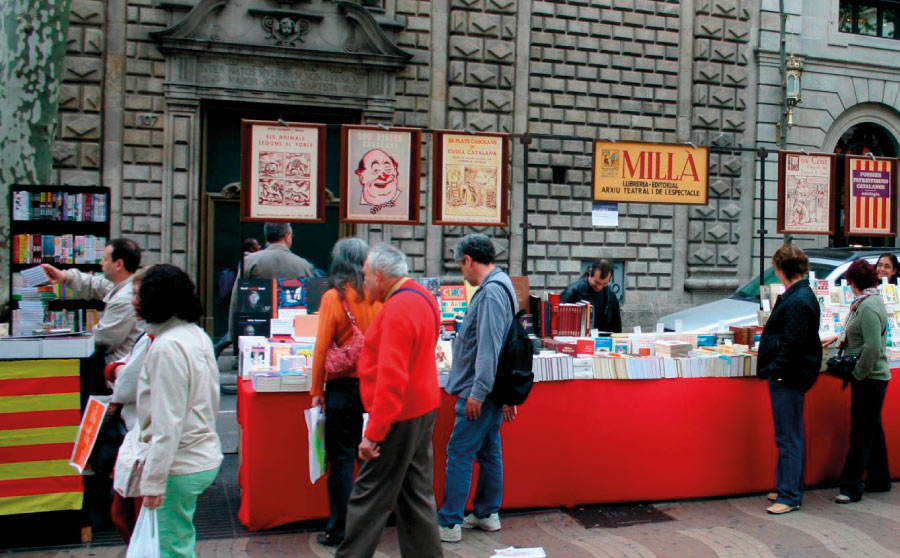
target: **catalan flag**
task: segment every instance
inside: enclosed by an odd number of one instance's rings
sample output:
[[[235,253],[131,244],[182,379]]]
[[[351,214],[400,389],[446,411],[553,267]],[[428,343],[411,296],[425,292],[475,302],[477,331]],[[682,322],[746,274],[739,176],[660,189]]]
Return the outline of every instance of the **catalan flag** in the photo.
[[[850,166],[849,179],[849,206],[847,210],[847,222],[846,233],[850,235],[878,235],[891,234],[894,216],[892,210],[895,177],[892,176],[892,160],[856,157],[848,157],[847,162]]]
[[[82,509],[83,479],[69,464],[80,421],[80,390],[79,361],[75,359],[55,360],[0,361],[0,515]]]

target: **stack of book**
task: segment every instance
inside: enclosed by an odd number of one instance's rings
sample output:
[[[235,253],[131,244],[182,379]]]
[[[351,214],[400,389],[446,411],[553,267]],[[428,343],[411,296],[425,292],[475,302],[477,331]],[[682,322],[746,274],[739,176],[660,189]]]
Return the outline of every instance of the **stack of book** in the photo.
[[[12,237],[12,263],[17,264],[42,263],[61,264],[90,265],[99,264],[102,259],[106,243],[106,238],[89,235],[75,235],[69,234],[59,235],[19,234]]]
[[[655,348],[656,356],[663,357],[678,358],[687,357],[693,348],[691,344],[678,340],[660,339],[656,341]]]
[[[42,220],[87,222],[106,222],[107,209],[106,196],[102,194],[59,192],[40,192],[14,191],[12,200],[13,208],[13,220],[20,221]]]

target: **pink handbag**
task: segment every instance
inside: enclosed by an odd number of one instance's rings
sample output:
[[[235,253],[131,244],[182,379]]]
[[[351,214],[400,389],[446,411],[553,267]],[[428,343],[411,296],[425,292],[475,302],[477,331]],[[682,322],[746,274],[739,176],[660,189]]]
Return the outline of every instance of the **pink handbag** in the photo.
[[[348,343],[342,347],[333,342],[332,347],[327,350],[324,367],[327,375],[327,379],[332,379],[346,377],[356,370],[357,362],[363,346],[364,335],[358,327],[354,317],[351,313],[346,299],[342,299],[343,308],[350,321],[353,331],[353,335]]]

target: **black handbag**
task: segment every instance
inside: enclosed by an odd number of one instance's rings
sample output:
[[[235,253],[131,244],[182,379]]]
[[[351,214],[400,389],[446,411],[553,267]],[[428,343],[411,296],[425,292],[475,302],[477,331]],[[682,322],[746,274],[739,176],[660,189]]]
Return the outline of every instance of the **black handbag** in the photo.
[[[846,384],[854,380],[853,372],[859,359],[859,355],[843,355],[844,348],[842,345],[837,356],[833,356],[826,361],[826,373],[836,377],[844,381],[844,388]]]

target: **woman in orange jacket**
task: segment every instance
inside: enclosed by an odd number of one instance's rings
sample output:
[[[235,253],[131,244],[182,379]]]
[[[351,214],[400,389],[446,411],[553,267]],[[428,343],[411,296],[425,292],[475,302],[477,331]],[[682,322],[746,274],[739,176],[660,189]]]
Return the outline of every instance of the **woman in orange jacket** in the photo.
[[[326,459],[329,464],[328,484],[330,515],[325,533],[317,536],[318,543],[327,546],[338,546],[344,538],[347,506],[351,493],[357,448],[361,441],[363,407],[361,403],[356,363],[361,345],[361,336],[365,334],[382,305],[365,292],[363,281],[363,267],[368,251],[368,245],[359,238],[341,239],[334,247],[329,275],[328,290],[323,294],[319,310],[319,319],[313,363],[312,390],[313,404],[324,408],[326,425],[325,432]]]

